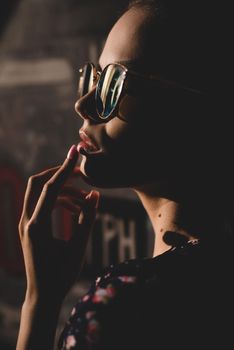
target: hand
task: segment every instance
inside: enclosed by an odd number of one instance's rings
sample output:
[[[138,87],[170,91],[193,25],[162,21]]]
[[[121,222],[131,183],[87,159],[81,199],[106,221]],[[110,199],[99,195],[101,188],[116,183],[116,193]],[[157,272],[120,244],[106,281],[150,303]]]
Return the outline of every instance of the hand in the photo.
[[[19,232],[24,258],[27,282],[27,287],[26,298],[37,300],[39,299],[54,300],[61,302],[77,278],[81,270],[87,244],[94,223],[99,197],[98,191],[85,192],[66,185],[66,183],[73,174],[78,157],[76,146],[72,146],[67,157],[62,165],[58,167],[52,168],[30,177],[27,186],[21,218],[19,224]],[[51,215],[53,210],[58,204],[62,205],[73,212],[78,214],[77,232],[73,235],[69,241],[65,241],[57,239],[53,236],[52,230]]]

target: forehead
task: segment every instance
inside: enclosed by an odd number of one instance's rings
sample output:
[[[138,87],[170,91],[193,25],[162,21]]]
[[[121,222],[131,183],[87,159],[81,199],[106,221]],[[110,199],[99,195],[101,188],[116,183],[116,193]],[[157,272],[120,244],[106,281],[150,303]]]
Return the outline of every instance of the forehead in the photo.
[[[149,17],[150,17],[148,12],[142,9],[138,8],[132,8],[123,14],[115,24],[111,30],[108,36],[102,53],[99,62],[101,67],[104,68],[107,64],[115,62],[130,61],[138,61],[142,54],[143,46],[143,42],[145,46],[145,38],[148,29],[150,25]]]

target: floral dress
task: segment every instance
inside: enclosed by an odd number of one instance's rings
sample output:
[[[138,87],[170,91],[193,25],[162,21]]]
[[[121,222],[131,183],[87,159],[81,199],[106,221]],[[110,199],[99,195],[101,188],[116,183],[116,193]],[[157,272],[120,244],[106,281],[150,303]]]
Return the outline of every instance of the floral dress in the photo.
[[[210,305],[205,296],[212,284],[213,278],[209,272],[213,269],[212,256],[207,260],[207,250],[197,241],[190,241],[183,246],[172,249],[161,255],[154,258],[134,259],[125,262],[108,268],[93,283],[87,294],[82,297],[74,307],[61,335],[58,344],[58,350],[84,350],[88,349],[95,350],[120,350],[151,349],[156,338],[159,349],[173,349],[175,344],[180,344],[180,349],[191,349],[200,338],[206,339],[206,319],[210,314]],[[185,334],[191,334],[192,328],[197,329],[199,336],[187,339]],[[198,342],[197,349],[203,346]],[[158,344],[165,344],[161,348]],[[204,318],[200,317],[202,311]],[[211,303],[211,311],[214,304]],[[200,319],[200,323],[194,320]]]
[[[117,266],[112,265],[104,271],[103,275],[98,277],[91,286],[87,294],[83,296],[73,308],[70,316],[60,337],[58,349],[102,349],[107,339],[112,338],[117,335],[116,331],[120,332],[124,331],[123,327],[125,322],[122,322],[121,328],[119,322],[123,315],[123,306],[129,318],[133,317],[134,310],[132,304],[125,305],[125,298],[131,298],[131,294],[136,295],[139,287],[139,272],[141,265],[136,259],[131,261],[127,261]]]

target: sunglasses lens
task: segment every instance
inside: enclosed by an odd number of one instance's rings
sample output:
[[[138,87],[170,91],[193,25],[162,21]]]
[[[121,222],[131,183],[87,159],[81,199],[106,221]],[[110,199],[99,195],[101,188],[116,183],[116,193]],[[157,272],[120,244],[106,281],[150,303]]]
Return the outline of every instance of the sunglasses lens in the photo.
[[[93,86],[94,81],[95,77],[94,75],[95,73],[93,64],[89,63],[87,63],[84,67],[81,72],[80,81],[79,79],[78,94],[79,98],[90,92]]]
[[[126,73],[124,68],[118,65],[114,64],[110,64],[102,72],[97,85],[96,94],[96,100],[97,110],[99,115],[103,120],[109,117],[116,107],[120,97],[125,77]]]

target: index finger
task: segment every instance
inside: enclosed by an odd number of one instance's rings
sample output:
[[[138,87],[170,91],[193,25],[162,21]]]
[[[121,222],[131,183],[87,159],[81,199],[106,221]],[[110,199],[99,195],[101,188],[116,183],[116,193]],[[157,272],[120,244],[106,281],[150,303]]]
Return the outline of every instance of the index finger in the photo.
[[[33,209],[40,195],[43,184],[44,183],[49,180],[49,178],[59,169],[59,165],[58,167],[51,168],[38,174],[31,176],[28,181],[24,196],[24,200],[23,205],[21,216],[26,218],[28,219],[30,218],[33,211]]]
[[[32,220],[37,219],[37,221],[43,219],[47,218],[50,216],[57,197],[61,188],[64,184],[73,171],[77,161],[78,157],[78,152],[75,144],[70,149],[64,162],[61,166],[51,178],[45,184],[42,191],[32,216]]]

